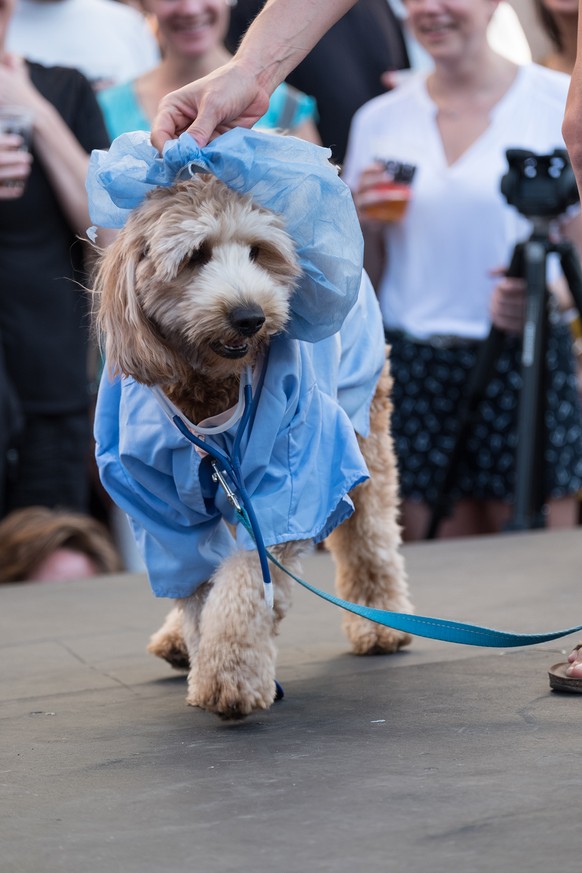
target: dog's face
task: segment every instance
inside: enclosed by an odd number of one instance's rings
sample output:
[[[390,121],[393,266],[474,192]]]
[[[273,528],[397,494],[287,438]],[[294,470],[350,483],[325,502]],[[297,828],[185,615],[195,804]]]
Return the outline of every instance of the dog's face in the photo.
[[[98,326],[105,336],[106,357],[110,368],[146,384],[168,384],[185,379],[193,371],[224,377],[240,371],[276,333],[283,331],[289,316],[289,302],[300,272],[293,244],[278,216],[254,204],[250,197],[238,195],[214,177],[200,176],[167,188],[156,189],[132,215],[114,243],[105,251],[96,281],[98,296]]]

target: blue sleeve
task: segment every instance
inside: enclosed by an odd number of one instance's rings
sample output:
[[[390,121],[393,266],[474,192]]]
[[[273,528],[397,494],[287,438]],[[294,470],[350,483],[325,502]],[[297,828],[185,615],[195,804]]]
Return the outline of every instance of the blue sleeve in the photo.
[[[190,596],[200,584],[208,579],[226,556],[235,550],[234,540],[217,511],[207,512],[201,493],[198,477],[199,458],[159,409],[147,389],[129,380],[109,380],[106,374],[101,381],[95,419],[96,458],[103,484],[115,502],[130,518],[140,552],[147,567],[150,583],[156,596],[178,598]]]

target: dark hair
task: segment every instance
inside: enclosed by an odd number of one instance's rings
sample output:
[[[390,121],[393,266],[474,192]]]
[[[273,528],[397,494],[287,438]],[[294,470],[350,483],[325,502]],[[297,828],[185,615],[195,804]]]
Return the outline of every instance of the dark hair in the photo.
[[[543,28],[557,50],[561,52],[564,48],[560,34],[552,12],[545,6],[543,0],[533,0],[539,20]]]
[[[95,564],[99,573],[111,573],[123,570],[122,560],[106,528],[94,518],[78,513],[38,506],[13,511],[0,522],[0,583],[26,581],[40,564],[58,549],[67,548],[88,556]]]

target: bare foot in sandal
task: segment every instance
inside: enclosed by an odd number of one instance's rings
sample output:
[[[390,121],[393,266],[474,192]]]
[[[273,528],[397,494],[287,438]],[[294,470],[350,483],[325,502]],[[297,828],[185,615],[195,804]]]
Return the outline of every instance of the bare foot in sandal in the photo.
[[[582,678],[582,643],[579,643],[573,650],[568,657],[569,666],[565,670],[566,675],[571,677]]]
[[[559,663],[550,668],[549,673],[549,679],[551,688],[555,691],[582,693],[582,643],[579,643],[570,654],[566,663]]]

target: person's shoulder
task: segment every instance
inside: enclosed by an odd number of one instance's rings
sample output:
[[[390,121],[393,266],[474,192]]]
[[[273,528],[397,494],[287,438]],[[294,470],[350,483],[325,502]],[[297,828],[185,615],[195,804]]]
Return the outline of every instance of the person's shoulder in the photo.
[[[525,88],[533,93],[536,103],[540,101],[559,104],[563,109],[570,84],[570,78],[567,74],[547,68],[536,63],[530,63],[520,68],[520,74]]]
[[[28,60],[26,61],[30,74],[31,80],[36,87],[42,86],[47,89],[59,91],[73,90],[83,89],[87,88],[91,90],[90,84],[86,77],[76,68],[57,65],[47,65],[39,63],[35,61]]]

